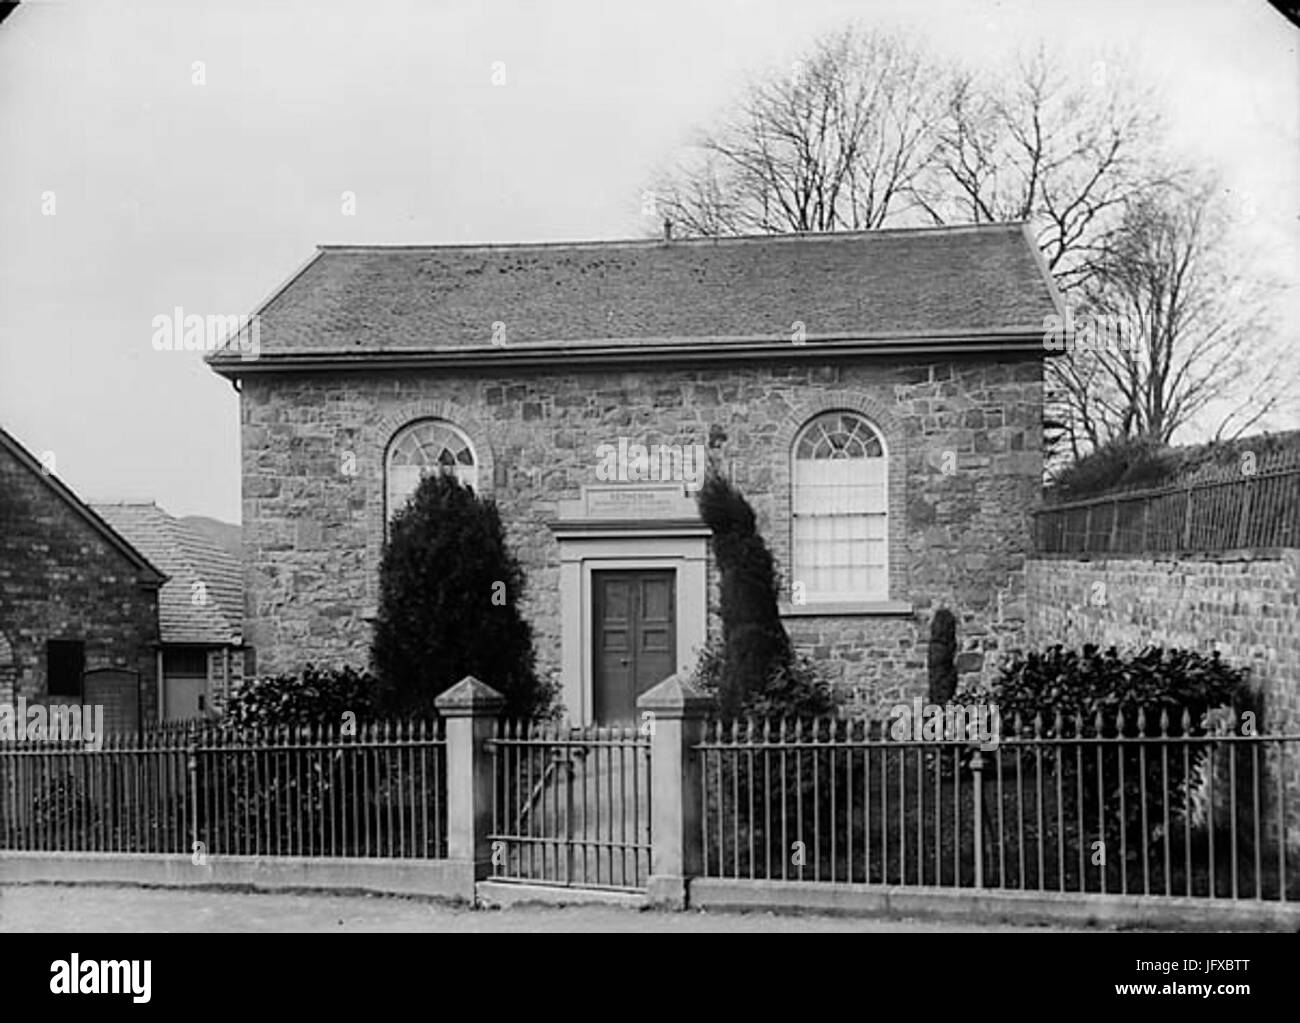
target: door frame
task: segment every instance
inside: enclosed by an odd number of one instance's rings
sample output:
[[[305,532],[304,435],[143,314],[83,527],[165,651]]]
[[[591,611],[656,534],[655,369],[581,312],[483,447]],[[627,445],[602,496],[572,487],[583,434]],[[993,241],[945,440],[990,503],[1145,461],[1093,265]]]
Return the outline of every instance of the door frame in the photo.
[[[632,531],[617,536],[606,530],[557,535],[561,549],[561,644],[563,701],[568,719],[576,725],[594,723],[594,684],[593,571],[674,570],[677,672],[692,670],[707,633],[707,528]]]

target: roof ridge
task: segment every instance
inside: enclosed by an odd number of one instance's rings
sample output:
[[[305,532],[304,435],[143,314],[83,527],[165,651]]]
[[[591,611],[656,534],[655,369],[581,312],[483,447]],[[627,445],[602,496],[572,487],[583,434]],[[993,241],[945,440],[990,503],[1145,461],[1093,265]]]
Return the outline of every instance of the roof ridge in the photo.
[[[866,230],[840,231],[777,232],[753,234],[674,237],[670,239],[659,237],[602,239],[580,239],[522,242],[422,243],[318,243],[317,251],[331,253],[364,252],[445,251],[616,248],[623,247],[704,247],[749,243],[797,243],[803,241],[853,241],[871,237],[926,234],[945,235],[972,233],[991,233],[1022,228],[1026,221],[1014,220],[970,224],[930,225],[879,228]]]

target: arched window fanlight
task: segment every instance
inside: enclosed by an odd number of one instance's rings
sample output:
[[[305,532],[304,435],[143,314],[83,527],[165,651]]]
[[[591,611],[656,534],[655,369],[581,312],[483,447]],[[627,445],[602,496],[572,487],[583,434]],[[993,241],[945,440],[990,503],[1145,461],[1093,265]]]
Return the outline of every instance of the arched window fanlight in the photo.
[[[386,512],[389,519],[406,505],[424,475],[436,471],[451,473],[462,483],[472,488],[478,486],[478,462],[469,438],[452,424],[439,420],[422,420],[403,427],[394,437],[389,447],[386,465]]]

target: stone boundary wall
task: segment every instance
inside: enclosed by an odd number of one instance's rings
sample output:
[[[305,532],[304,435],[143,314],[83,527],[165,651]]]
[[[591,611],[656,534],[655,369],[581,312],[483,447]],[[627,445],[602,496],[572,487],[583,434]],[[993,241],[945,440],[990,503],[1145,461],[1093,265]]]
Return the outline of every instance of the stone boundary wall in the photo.
[[[1184,647],[1206,652],[1217,649],[1227,662],[1251,669],[1252,682],[1262,690],[1265,701],[1265,731],[1300,733],[1300,549],[1285,549],[1270,557],[1227,557],[1197,560],[1116,558],[1087,561],[1057,558],[1028,560],[1026,571],[1027,622],[1026,639],[1031,650],[1057,643],[1076,648],[1088,643],[1133,650],[1149,644]]]

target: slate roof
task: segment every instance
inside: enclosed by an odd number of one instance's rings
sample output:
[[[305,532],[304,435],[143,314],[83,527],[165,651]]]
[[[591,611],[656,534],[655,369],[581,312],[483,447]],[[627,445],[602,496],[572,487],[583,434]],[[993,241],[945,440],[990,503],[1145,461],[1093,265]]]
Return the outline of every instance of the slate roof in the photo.
[[[37,477],[64,503],[140,572],[140,583],[150,586],[161,586],[166,578],[164,573],[125,537],[119,533],[54,474],[46,471],[42,464],[8,432],[0,427],[0,450],[8,452],[13,459]]]
[[[1042,335],[1044,317],[1058,312],[1056,288],[1023,223],[939,228],[699,239],[458,246],[321,246],[314,258],[258,309],[260,352],[272,356],[492,349],[493,323],[505,323],[507,347],[546,344],[575,349],[594,342],[631,346],[749,339],[790,340],[793,322],[803,322],[808,339],[941,338],[1013,334]],[[208,358],[216,366],[240,360],[238,352],[217,352]]]
[[[164,644],[235,645],[241,642],[243,603],[241,564],[203,534],[166,513],[155,504],[94,504],[95,511],[170,576],[159,592],[160,639]],[[195,603],[194,593],[204,591],[207,603]],[[203,591],[196,590],[195,582],[203,582]]]

